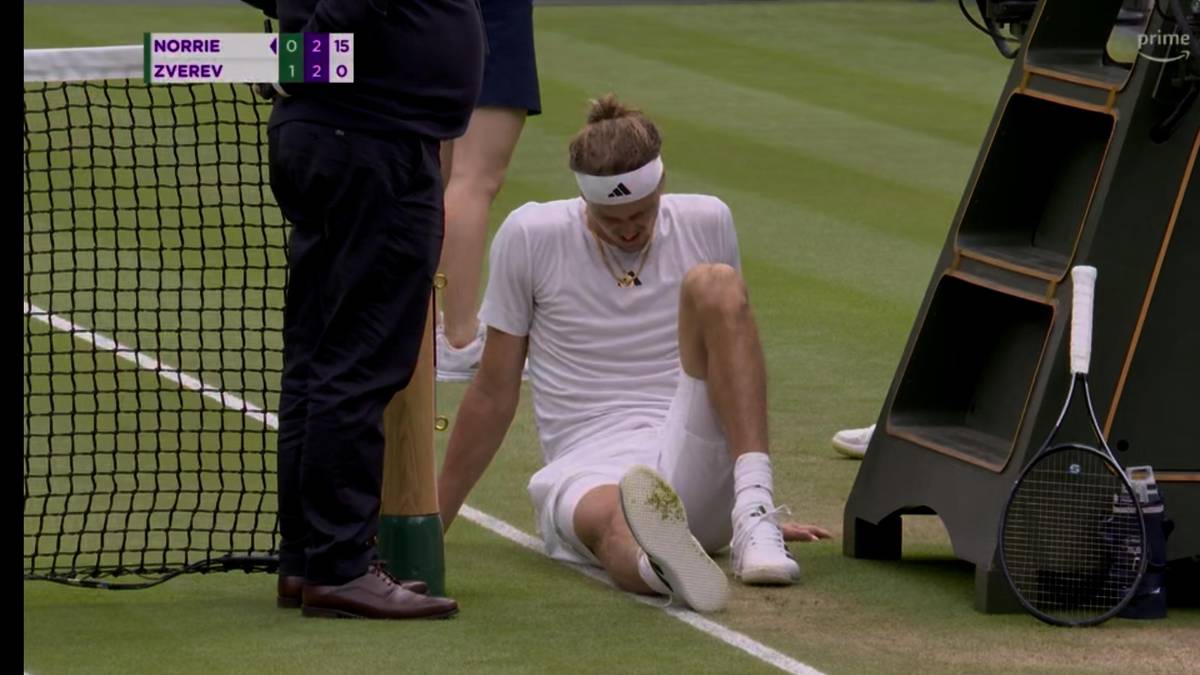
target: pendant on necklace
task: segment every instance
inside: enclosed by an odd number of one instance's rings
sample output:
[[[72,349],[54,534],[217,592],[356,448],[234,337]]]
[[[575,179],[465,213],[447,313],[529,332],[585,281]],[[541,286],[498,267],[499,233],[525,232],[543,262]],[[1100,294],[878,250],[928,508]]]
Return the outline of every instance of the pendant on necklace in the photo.
[[[619,287],[626,288],[633,286],[641,286],[642,283],[634,271],[630,270],[626,274],[618,283]]]

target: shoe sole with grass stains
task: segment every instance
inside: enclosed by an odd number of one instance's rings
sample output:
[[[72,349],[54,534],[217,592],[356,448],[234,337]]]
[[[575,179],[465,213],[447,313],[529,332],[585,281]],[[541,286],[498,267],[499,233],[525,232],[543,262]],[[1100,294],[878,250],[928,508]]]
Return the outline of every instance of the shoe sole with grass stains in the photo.
[[[708,555],[689,530],[683,504],[674,490],[657,472],[646,466],[635,466],[628,470],[619,483],[621,503],[625,519],[638,543],[647,554],[652,565],[677,597],[697,612],[713,612],[723,609],[728,602],[729,584],[725,573]]]

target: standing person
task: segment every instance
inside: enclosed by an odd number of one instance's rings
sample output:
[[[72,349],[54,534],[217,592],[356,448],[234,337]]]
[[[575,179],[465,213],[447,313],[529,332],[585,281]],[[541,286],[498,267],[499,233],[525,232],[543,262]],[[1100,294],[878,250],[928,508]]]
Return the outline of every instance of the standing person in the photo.
[[[446,233],[440,270],[450,281],[440,296],[444,319],[437,333],[437,376],[440,381],[468,381],[477,369],[483,348],[484,330],[476,315],[490,207],[504,182],[506,171],[527,117],[542,113],[534,47],[532,0],[481,0],[488,45],[481,94],[464,136],[442,144],[443,175],[446,179]]]
[[[447,528],[503,441],[518,404],[522,367],[528,350],[535,413],[545,463],[527,485],[547,554],[558,559],[603,567],[620,587],[633,592],[672,594],[699,612],[721,609],[728,598],[727,578],[708,554],[732,545],[733,575],[746,584],[793,584],[800,570],[784,540],[810,541],[831,536],[822,528],[783,522],[773,499],[773,470],[768,448],[765,361],[740,269],[738,246],[731,213],[721,200],[705,195],[665,194],[661,136],[651,120],[608,96],[593,104],[585,126],[570,143],[570,167],[575,171],[581,197],[522,206],[507,218],[492,242],[488,285],[480,315],[489,330],[481,366],[463,399],[450,440],[438,483],[441,516]]]
[[[443,234],[442,185],[438,152],[441,141],[462,135],[479,91],[484,47],[477,0],[278,0],[278,14],[283,32],[354,33],[355,83],[287,85],[275,105],[269,124],[271,188],[292,228],[289,244],[289,279],[284,316],[284,354],[278,440],[280,551],[279,604],[302,607],[305,615],[396,619],[450,616],[458,610],[454,600],[423,595],[418,585],[397,583],[375,559],[384,448],[381,415],[394,394],[408,384],[416,364]]]

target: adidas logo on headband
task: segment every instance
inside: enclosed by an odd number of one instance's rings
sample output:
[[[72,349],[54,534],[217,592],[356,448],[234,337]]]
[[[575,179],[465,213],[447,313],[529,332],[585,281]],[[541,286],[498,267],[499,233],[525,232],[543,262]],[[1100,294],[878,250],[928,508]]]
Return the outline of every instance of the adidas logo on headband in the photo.
[[[629,196],[631,192],[624,183],[619,183],[615,189],[608,194],[608,198],[612,199],[620,197]]]
[[[664,171],[661,157],[657,157],[641,167],[625,173],[607,176],[597,176],[575,171],[576,180],[580,189],[580,195],[589,203],[602,205],[630,203],[646,197],[654,193],[660,186]]]

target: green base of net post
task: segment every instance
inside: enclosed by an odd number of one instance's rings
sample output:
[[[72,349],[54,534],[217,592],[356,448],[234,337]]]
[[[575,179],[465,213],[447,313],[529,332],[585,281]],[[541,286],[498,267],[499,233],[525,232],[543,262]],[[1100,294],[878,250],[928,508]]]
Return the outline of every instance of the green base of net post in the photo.
[[[428,585],[430,595],[445,596],[445,574],[443,530],[439,514],[409,516],[381,516],[378,544],[379,557],[386,562],[388,572],[398,579],[412,579],[424,581]]]

